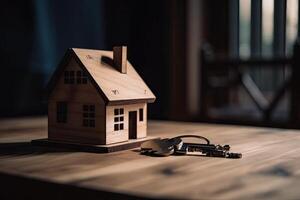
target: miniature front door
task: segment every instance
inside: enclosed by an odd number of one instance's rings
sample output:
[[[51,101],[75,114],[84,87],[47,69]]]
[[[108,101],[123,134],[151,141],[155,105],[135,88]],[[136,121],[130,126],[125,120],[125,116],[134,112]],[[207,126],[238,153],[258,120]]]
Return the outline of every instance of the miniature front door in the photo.
[[[128,127],[129,125],[128,131],[129,129],[129,139],[137,139],[137,111],[130,111],[129,114],[129,119],[128,123],[129,121]]]

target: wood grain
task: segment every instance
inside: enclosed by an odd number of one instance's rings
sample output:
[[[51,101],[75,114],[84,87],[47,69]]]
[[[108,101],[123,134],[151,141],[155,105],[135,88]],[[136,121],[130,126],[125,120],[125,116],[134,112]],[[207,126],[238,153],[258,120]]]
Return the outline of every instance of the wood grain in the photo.
[[[45,138],[47,134],[47,118],[27,118],[23,119],[4,120],[0,121],[0,172],[11,175],[68,186],[74,189],[79,188],[91,189],[93,194],[100,193],[104,191],[113,194],[119,194],[129,200],[128,195],[139,199],[146,198],[206,199],[299,199],[300,195],[299,185],[300,181],[300,131],[292,130],[204,124],[158,121],[149,121],[148,126],[148,132],[149,136],[171,137],[183,134],[195,134],[207,137],[215,144],[230,144],[233,151],[243,153],[243,158],[237,160],[196,156],[149,157],[139,154],[136,149],[108,154],[101,154],[81,152],[71,152],[62,149],[34,148],[28,144],[32,139]]]
[[[141,100],[153,102],[155,100],[155,96],[133,67],[127,60],[127,67],[126,74],[121,73],[112,66],[108,64],[101,61],[101,57],[104,56],[113,59],[113,51],[105,51],[85,49],[81,49],[73,48],[73,50],[80,60],[85,67],[91,75],[97,84],[101,89],[107,98],[110,103],[121,101],[130,100]]]

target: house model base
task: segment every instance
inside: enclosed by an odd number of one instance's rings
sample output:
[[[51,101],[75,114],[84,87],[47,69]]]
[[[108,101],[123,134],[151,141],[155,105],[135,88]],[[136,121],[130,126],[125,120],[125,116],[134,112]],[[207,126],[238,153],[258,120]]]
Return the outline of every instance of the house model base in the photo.
[[[147,136],[149,137],[138,139],[134,139],[124,142],[107,145],[96,145],[86,144],[74,143],[58,141],[55,141],[47,139],[42,139],[32,140],[31,143],[36,146],[48,147],[53,148],[59,148],[68,149],[76,151],[86,152],[99,153],[108,153],[125,150],[132,149],[139,147],[144,142],[150,140],[156,139],[159,137],[151,137]]]

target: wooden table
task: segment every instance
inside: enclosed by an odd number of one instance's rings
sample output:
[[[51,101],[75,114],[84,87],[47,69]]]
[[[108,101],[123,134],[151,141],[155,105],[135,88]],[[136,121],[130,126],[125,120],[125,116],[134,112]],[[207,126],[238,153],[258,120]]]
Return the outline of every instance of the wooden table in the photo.
[[[170,137],[182,134],[198,134],[210,138],[213,143],[230,144],[233,152],[243,152],[243,159],[230,159],[195,156],[150,157],[139,154],[137,149],[107,154],[101,154],[69,151],[62,149],[52,149],[41,147],[34,147],[29,143],[33,139],[44,138],[47,134],[47,117],[0,120],[0,175],[1,186],[0,199],[15,197],[21,197],[43,199],[63,199],[70,197],[97,199],[141,199],[168,198],[186,199],[300,199],[300,130],[290,130],[207,124],[158,121],[150,121],[148,129],[149,135],[165,137]]]

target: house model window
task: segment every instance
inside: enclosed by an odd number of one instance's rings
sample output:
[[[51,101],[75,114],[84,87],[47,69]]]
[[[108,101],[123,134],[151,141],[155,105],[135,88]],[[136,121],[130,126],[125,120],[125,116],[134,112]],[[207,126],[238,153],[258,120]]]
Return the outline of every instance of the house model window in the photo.
[[[73,71],[65,71],[64,74],[64,83],[67,84],[74,84],[75,80],[75,72]]]
[[[141,107],[139,110],[139,121],[143,121],[143,117],[144,113],[143,115],[143,109]]]
[[[65,102],[57,102],[57,123],[66,123],[67,121],[67,103]]]
[[[77,84],[87,84],[87,76],[86,72],[82,71],[77,71],[76,74]]]
[[[122,108],[117,108],[115,109],[114,110],[114,131],[123,130],[124,128],[124,109]]]
[[[83,126],[86,127],[95,127],[95,105],[83,105]]]

